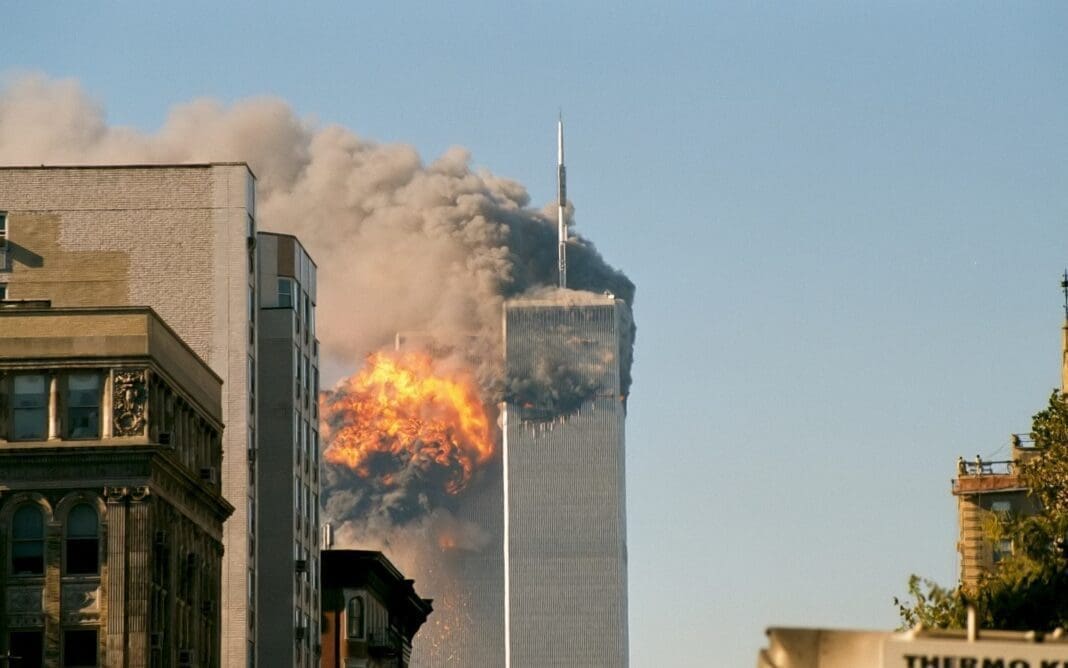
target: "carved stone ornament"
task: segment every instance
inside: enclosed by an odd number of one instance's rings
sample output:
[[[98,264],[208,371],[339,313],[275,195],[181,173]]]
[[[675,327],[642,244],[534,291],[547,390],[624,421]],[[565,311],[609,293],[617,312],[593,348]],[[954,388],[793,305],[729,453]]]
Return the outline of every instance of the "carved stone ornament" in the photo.
[[[113,389],[113,432],[116,437],[129,436],[137,436],[143,434],[146,422],[145,411],[147,394],[144,370],[116,370],[114,374]]]
[[[43,612],[43,586],[26,586],[24,587],[9,587],[7,593],[7,601],[6,610],[8,614],[31,614]]]
[[[106,487],[104,493],[106,498],[109,503],[122,503],[129,494],[129,487]]]
[[[68,615],[99,612],[100,608],[99,585],[95,584],[81,584],[65,583],[63,587],[61,602],[63,612]]]
[[[7,617],[7,627],[16,629],[23,628],[35,628],[44,627],[45,614],[12,614]]]

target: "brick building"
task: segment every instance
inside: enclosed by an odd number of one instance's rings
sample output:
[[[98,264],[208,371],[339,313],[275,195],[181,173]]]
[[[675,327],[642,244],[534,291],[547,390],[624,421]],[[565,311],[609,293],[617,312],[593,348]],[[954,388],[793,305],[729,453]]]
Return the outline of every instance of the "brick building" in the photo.
[[[14,668],[45,666],[219,666],[223,522],[234,510],[223,498],[217,473],[221,464],[221,379],[149,308],[48,308],[44,302],[6,302],[0,310],[0,652]]]
[[[322,550],[322,668],[408,668],[410,659],[412,639],[432,612],[432,601],[418,597],[411,579],[406,579],[381,552],[360,550]]]
[[[219,474],[223,494],[236,510],[224,528],[225,553],[222,570],[222,665],[233,668],[255,664],[255,632],[257,556],[254,534],[256,510],[256,478],[249,454],[255,452],[256,325],[255,178],[243,162],[188,165],[35,167],[0,167],[0,216],[4,221],[0,254],[0,298],[11,300],[46,300],[56,307],[150,306],[223,382],[221,408],[224,456]]]

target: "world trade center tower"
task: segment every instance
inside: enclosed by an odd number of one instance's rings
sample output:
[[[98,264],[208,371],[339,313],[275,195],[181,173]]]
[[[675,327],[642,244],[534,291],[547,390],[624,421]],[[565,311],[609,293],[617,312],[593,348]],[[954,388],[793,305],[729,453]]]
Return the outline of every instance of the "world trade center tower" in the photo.
[[[614,296],[558,289],[545,298],[511,300],[503,307],[506,367],[510,385],[503,409],[504,453],[505,664],[509,668],[544,666],[627,666],[628,659],[626,535],[624,456],[625,405],[621,385],[621,360],[630,343],[630,309]]]

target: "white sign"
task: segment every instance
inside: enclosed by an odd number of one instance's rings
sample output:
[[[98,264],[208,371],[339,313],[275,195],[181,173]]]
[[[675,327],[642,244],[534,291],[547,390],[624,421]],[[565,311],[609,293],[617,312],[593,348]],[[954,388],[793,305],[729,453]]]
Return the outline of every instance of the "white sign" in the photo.
[[[980,640],[974,642],[946,639],[908,639],[893,636],[883,644],[883,668],[1068,668],[1068,643],[1054,642],[1047,643],[994,641]]]

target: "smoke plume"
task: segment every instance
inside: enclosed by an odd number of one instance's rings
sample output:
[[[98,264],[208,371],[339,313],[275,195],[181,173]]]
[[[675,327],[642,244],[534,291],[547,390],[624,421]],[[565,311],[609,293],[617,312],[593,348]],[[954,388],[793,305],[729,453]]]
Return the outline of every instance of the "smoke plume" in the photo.
[[[332,368],[350,370],[368,353],[391,341],[397,332],[434,332],[441,336],[476,336],[482,350],[494,349],[503,300],[556,280],[555,224],[543,213],[530,207],[529,195],[519,183],[471,168],[469,153],[455,147],[425,164],[412,146],[376,144],[338,125],[319,126],[297,116],[287,103],[273,98],[246,99],[227,106],[205,98],[173,107],[159,131],[149,134],[107,124],[103,108],[74,81],[32,77],[15,80],[0,91],[0,160],[11,165],[247,161],[259,179],[258,223],[262,229],[297,234],[319,266],[318,322],[322,349]],[[607,265],[588,241],[577,235],[568,251],[571,288],[597,291],[609,290],[630,303],[635,286],[620,272]]]
[[[568,364],[575,357],[566,350],[549,351],[529,378],[501,378],[501,322],[503,301],[554,285],[557,271],[555,205],[533,208],[525,188],[517,182],[471,167],[468,151],[454,147],[426,163],[410,145],[374,143],[338,125],[321,125],[298,116],[286,102],[272,98],[245,99],[227,106],[206,98],[174,106],[157,132],[148,133],[108,124],[104,109],[74,81],[32,76],[13,80],[0,90],[0,160],[10,165],[245,161],[258,179],[257,220],[261,229],[296,234],[318,264],[318,331],[325,374],[353,371],[369,354],[390,347],[399,332],[410,340],[429,339],[422,349],[470,368],[488,407],[503,398],[532,398],[549,413],[570,411],[603,389],[585,379],[598,376]],[[425,469],[426,477],[379,489],[349,469],[330,466],[324,474],[325,518],[339,524],[338,533],[356,547],[393,547],[398,565],[416,564],[416,545],[432,541],[445,552],[480,550],[499,528],[464,516],[464,506],[500,509],[480,495],[500,482],[476,474],[466,492],[467,501],[432,492],[443,482]],[[590,241],[575,234],[569,245],[569,287],[575,290],[612,293],[631,304],[635,286],[625,275],[607,264]],[[621,354],[623,395],[629,390],[633,324],[627,323],[629,338]]]

